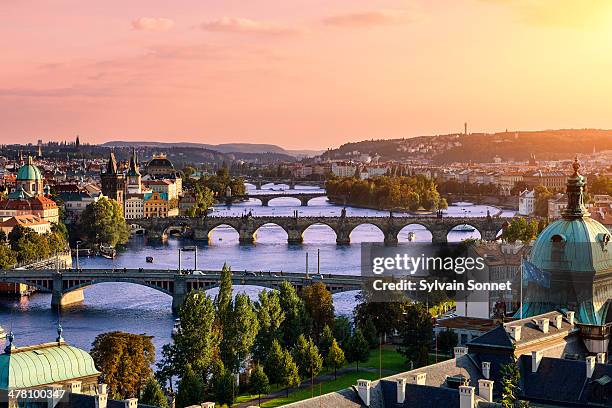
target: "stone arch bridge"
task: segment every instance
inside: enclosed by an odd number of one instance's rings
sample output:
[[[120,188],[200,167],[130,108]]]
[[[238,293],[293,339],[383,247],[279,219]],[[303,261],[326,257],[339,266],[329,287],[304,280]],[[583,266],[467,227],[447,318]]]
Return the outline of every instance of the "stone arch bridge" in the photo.
[[[234,202],[242,200],[253,199],[259,200],[263,206],[268,206],[270,201],[274,199],[281,198],[294,198],[300,201],[301,206],[307,206],[309,201],[314,198],[325,197],[326,193],[325,192],[311,193],[306,193],[294,192],[292,193],[285,192],[281,193],[269,193],[261,194],[239,195],[234,195],[225,198],[225,204],[230,205]]]
[[[190,236],[197,240],[207,241],[210,233],[214,228],[224,225],[234,228],[239,234],[239,242],[245,244],[251,244],[255,242],[257,230],[264,225],[271,224],[276,225],[284,229],[287,234],[289,243],[297,244],[303,242],[303,232],[312,225],[321,224],[329,226],[336,233],[336,244],[350,244],[350,234],[358,226],[368,224],[376,226],[383,233],[385,245],[394,245],[398,243],[398,234],[405,226],[418,224],[426,228],[432,235],[432,243],[447,243],[447,235],[455,227],[467,224],[478,230],[483,240],[491,241],[495,239],[508,219],[501,217],[408,217],[357,217],[347,216],[325,217],[260,216],[209,216],[207,217],[181,217],[136,219],[128,220],[134,230],[145,231],[149,238],[157,240],[165,240],[170,232],[179,232]]]
[[[221,278],[221,271],[199,271],[195,273],[191,271],[148,269],[70,269],[8,270],[0,271],[0,282],[15,283],[21,283],[36,288],[41,291],[52,293],[51,305],[55,308],[83,301],[83,289],[94,284],[112,282],[120,282],[136,284],[149,287],[166,294],[172,296],[172,307],[174,312],[178,311],[188,293],[193,290],[207,290],[218,286]],[[278,289],[283,281],[287,281],[296,287],[298,291],[304,287],[319,281],[324,282],[328,290],[333,293],[361,289],[361,277],[352,275],[317,274],[266,272],[232,271],[233,285],[250,285],[273,289]]]

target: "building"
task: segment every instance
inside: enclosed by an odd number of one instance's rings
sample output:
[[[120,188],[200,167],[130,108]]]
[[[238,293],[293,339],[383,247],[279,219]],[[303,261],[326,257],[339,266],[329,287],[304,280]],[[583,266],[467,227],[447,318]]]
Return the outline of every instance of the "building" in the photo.
[[[536,198],[535,190],[525,190],[519,194],[519,214],[529,216],[535,214]]]
[[[86,190],[80,190],[76,192],[60,192],[58,195],[63,203],[66,214],[66,223],[73,223],[77,222],[80,216],[89,204],[93,203],[98,201],[102,195],[100,192],[96,193],[91,193]]]
[[[142,183],[148,190],[162,194],[169,198],[167,200],[174,200],[178,199],[179,195],[178,186],[175,180],[167,179],[155,179],[153,180],[146,180]]]
[[[564,188],[567,176],[562,172],[547,172],[539,170],[537,171],[528,173],[523,175],[523,180],[528,187],[532,189],[540,185],[545,187],[549,190],[554,191],[560,191]]]
[[[135,148],[134,148],[130,159],[129,166],[126,177],[126,194],[140,194],[142,191],[142,186],[141,175],[139,170],[139,166],[136,154]]]
[[[143,404],[139,404],[136,398],[119,401],[109,399],[107,384],[100,383],[101,374],[97,369],[90,354],[83,350],[67,344],[62,336],[62,330],[60,325],[57,339],[51,342],[28,346],[20,347],[15,346],[15,335],[11,332],[7,337],[8,342],[0,359],[0,406],[11,408],[24,407],[91,408],[156,408]],[[64,393],[62,398],[53,398],[43,399],[43,402],[32,402],[32,397],[28,400],[21,398],[10,397],[9,390],[54,391],[60,391]]]
[[[14,227],[19,226],[30,229],[34,231],[39,234],[43,234],[51,232],[51,223],[35,215],[17,215],[0,222],[0,228],[7,236],[12,231]]]
[[[157,192],[154,192],[145,194],[143,208],[143,213],[145,218],[162,218],[174,216],[178,216],[178,207],[170,208],[170,202],[165,194]]]
[[[107,163],[105,170],[100,174],[101,182],[101,190],[103,195],[116,201],[123,208],[124,197],[126,188],[125,175],[119,170],[115,155],[113,151],[111,151]]]
[[[335,176],[340,177],[352,177],[355,175],[356,165],[351,163],[339,162],[333,162],[331,166],[331,171]]]
[[[0,220],[5,220],[12,217],[21,216],[35,216],[46,222],[55,223],[59,222],[59,210],[56,203],[48,197],[48,188],[43,187],[44,180],[41,172],[36,165],[34,165],[31,157],[28,157],[28,163],[20,167],[17,173],[15,189],[4,199],[0,200]]]
[[[563,210],[567,207],[567,199],[564,193],[558,193],[548,200],[548,218],[551,220],[561,219]]]
[[[150,195],[151,193],[134,193],[126,196],[124,207],[124,216],[125,220],[142,218],[144,217],[144,207],[145,197],[147,194]]]
[[[146,173],[151,176],[155,178],[174,178],[178,175],[171,161],[167,158],[165,154],[160,154],[158,155],[154,155],[151,160],[147,163],[146,168]]]

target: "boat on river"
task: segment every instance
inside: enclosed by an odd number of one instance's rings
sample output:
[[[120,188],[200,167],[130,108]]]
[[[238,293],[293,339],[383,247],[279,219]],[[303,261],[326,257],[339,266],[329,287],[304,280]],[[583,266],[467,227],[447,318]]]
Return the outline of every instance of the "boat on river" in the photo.
[[[149,263],[153,263],[154,258],[151,256],[147,256],[146,258],[146,262]]]
[[[99,248],[99,254],[103,257],[107,259],[114,259],[116,255],[116,249],[113,247],[109,245],[102,244]]]
[[[461,232],[474,232],[475,230],[475,228],[467,224],[464,224],[454,228],[454,231]]]

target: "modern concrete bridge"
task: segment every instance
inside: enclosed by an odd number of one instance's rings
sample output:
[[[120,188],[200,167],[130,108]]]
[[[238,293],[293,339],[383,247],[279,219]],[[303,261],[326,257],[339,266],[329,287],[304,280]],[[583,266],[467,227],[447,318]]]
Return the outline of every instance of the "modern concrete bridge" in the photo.
[[[227,205],[229,205],[238,200],[255,199],[260,201],[263,206],[268,206],[271,200],[279,198],[294,198],[300,200],[301,206],[307,206],[309,201],[314,198],[325,197],[327,193],[323,192],[316,193],[300,192],[293,190],[294,192],[290,193],[286,192],[257,194],[239,195],[233,195],[230,197],[226,197],[225,201]]]
[[[58,307],[80,302],[84,299],[83,289],[94,284],[109,282],[123,282],[147,286],[173,297],[172,306],[174,312],[178,311],[188,293],[193,290],[205,290],[219,286],[222,271],[200,271],[196,272],[172,270],[146,269],[72,269],[6,270],[0,271],[0,282],[21,283],[34,287],[41,291],[52,293],[52,307]],[[304,287],[319,281],[325,283],[328,290],[333,293],[361,289],[362,277],[351,275],[319,274],[310,274],[298,273],[233,271],[233,285],[251,285],[274,289],[278,289],[283,281],[287,281],[296,287],[298,291]]]
[[[208,216],[206,217],[180,217],[133,219],[127,222],[132,225],[132,231],[144,231],[150,239],[163,240],[171,233],[180,233],[198,240],[208,241],[210,232],[215,228],[223,225],[233,227],[239,234],[239,242],[245,244],[251,244],[255,242],[258,229],[264,225],[271,224],[279,226],[284,229],[287,234],[289,243],[298,244],[303,241],[303,232],[312,225],[320,224],[329,226],[336,234],[336,244],[350,244],[350,234],[358,226],[367,224],[374,225],[383,232],[385,245],[394,245],[398,243],[398,234],[405,226],[417,224],[425,227],[432,235],[432,243],[447,243],[447,235],[455,227],[467,224],[478,230],[483,240],[494,241],[508,219],[501,217],[460,217],[410,216],[364,217],[342,216],[321,217],[313,216],[302,217],[284,216]]]

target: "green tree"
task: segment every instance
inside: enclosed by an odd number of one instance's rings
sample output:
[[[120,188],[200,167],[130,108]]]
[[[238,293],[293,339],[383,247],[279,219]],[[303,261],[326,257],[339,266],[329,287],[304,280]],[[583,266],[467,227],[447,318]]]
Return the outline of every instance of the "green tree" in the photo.
[[[451,355],[454,348],[458,343],[458,336],[454,331],[447,329],[447,330],[440,332],[437,337],[437,342],[438,350],[448,355]]]
[[[373,322],[371,318],[367,319],[361,328],[362,333],[368,344],[370,348],[374,348],[378,346],[380,341],[377,331],[376,327]]]
[[[184,369],[184,373],[179,383],[176,398],[176,408],[184,408],[193,405],[198,405],[205,400],[204,384],[201,378],[193,369],[190,364],[187,364]]]
[[[345,355],[343,351],[339,346],[335,338],[333,340],[327,356],[326,361],[326,366],[334,369],[334,376],[337,380],[337,369],[342,367],[345,363]]]
[[[504,228],[502,232],[502,239],[510,243],[513,243],[519,240],[525,243],[529,243],[536,238],[539,232],[539,223],[536,219],[528,220],[522,217],[513,217],[510,221]]]
[[[7,242],[8,238],[8,237],[5,231],[4,230],[0,230],[0,244],[3,243]]]
[[[281,328],[285,315],[281,307],[278,291],[269,291],[264,290],[259,293],[258,300],[255,304],[255,309],[259,325],[259,330],[255,339],[253,350],[254,359],[261,362],[265,361],[273,341],[275,340],[282,341],[282,332]]]
[[[98,335],[92,345],[91,355],[97,368],[105,375],[105,381],[108,385],[111,395],[116,399],[121,399],[137,397],[152,374],[151,366],[155,357],[155,350],[150,336],[114,331]]]
[[[174,345],[171,359],[174,369],[182,378],[184,369],[189,364],[203,379],[210,370],[213,359],[213,354],[219,345],[219,334],[214,324],[215,320],[215,313],[212,300],[202,291],[193,291],[188,294],[179,312],[180,324],[180,329],[174,337]]]
[[[369,319],[372,321],[376,327],[378,334],[390,334],[400,329],[400,325],[403,315],[403,309],[407,299],[401,294],[397,294],[387,302],[376,302],[371,300],[368,293],[362,292],[359,296],[360,303],[355,307],[354,312],[355,322],[358,327],[363,327]]]
[[[548,217],[548,201],[554,194],[544,186],[539,185],[535,187],[535,215],[542,217]]]
[[[334,324],[334,312],[333,299],[331,293],[327,289],[324,283],[320,282],[313,283],[315,284],[304,287],[302,291],[302,296],[307,314],[312,320],[312,335],[318,344],[323,329],[326,325],[331,326]]]
[[[318,374],[321,370],[323,362],[323,359],[317,347],[311,338],[306,339],[304,335],[301,335],[298,339],[293,351],[293,358],[298,368],[299,374],[304,378],[312,378]]]
[[[89,242],[96,245],[104,244],[113,246],[126,243],[129,238],[130,230],[124,218],[122,209],[116,201],[102,196],[99,200],[88,205],[81,215],[79,225],[80,230]]]
[[[301,381],[298,368],[289,351],[285,350],[283,354],[281,369],[280,384],[284,387],[286,387],[287,397],[289,394],[289,389],[293,387],[299,386]]]
[[[328,354],[330,348],[332,344],[335,339],[330,327],[326,325],[323,330],[323,332],[319,341],[319,349],[324,360],[325,360]]]
[[[169,406],[167,397],[165,396],[161,386],[155,378],[156,377],[150,377],[147,381],[141,395],[139,399],[139,403],[140,403],[161,408],[168,408]]]
[[[231,406],[234,402],[236,393],[236,380],[234,374],[229,370],[224,370],[218,374],[218,378],[214,379],[215,385],[215,400],[221,404],[227,404],[227,406]]]
[[[333,336],[338,342],[340,346],[344,348],[347,342],[351,335],[351,324],[349,319],[345,316],[336,317],[333,328]]]
[[[253,345],[259,329],[259,324],[250,299],[246,294],[243,293],[236,296],[232,313],[231,318],[223,327],[223,339],[221,346],[222,359],[225,365],[231,370],[237,370],[241,362],[245,360]]]
[[[512,354],[512,361],[506,364],[501,365],[500,369],[502,390],[501,394],[502,398],[500,402],[504,408],[514,408],[516,403],[518,400],[520,375],[520,371],[513,353]]]
[[[281,377],[283,360],[284,356],[282,348],[277,340],[274,340],[264,365],[265,372],[269,379],[271,383],[275,384],[279,384],[281,381]]]
[[[202,187],[197,184],[193,193],[195,200],[195,202],[193,206],[187,210],[186,215],[192,217],[200,217],[205,215],[208,213],[208,209],[213,205],[215,200],[213,191],[206,187]]]
[[[5,245],[0,244],[0,269],[8,269],[14,266],[17,262],[17,254],[9,247]]]
[[[425,306],[421,303],[413,303],[405,307],[404,318],[401,325],[400,333],[402,340],[402,346],[398,348],[398,352],[406,357],[407,361],[411,361],[418,367],[423,366],[428,364],[428,357],[431,346],[431,342],[433,333],[433,326],[432,319]]]
[[[21,225],[17,225],[9,232],[8,236],[8,240],[10,245],[13,250],[17,250],[17,244],[21,238],[25,236],[28,232],[33,232],[30,228],[24,227]]]
[[[367,361],[370,355],[370,350],[369,346],[360,329],[356,329],[351,337],[348,342],[346,352],[346,358],[349,363],[355,362],[357,367],[357,372],[359,367],[359,362],[363,363]]]
[[[285,317],[281,325],[281,329],[283,336],[284,344],[288,347],[292,347],[295,343],[300,334],[305,332],[306,323],[305,308],[303,300],[300,298],[295,289],[289,282],[283,281],[281,284],[279,297],[280,305]]]
[[[270,391],[269,380],[262,367],[258,364],[253,371],[249,379],[249,389],[251,393],[258,395],[258,405],[261,406],[261,394],[266,394]]]

